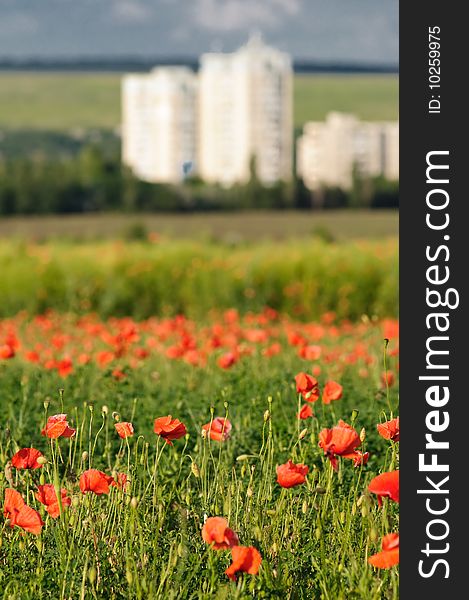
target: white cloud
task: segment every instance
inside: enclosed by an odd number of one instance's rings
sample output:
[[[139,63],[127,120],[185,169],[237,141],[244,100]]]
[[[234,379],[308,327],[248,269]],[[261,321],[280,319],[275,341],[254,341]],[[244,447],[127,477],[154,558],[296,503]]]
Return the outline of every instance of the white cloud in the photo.
[[[275,28],[281,24],[286,16],[291,16],[297,14],[301,7],[301,0],[195,0],[193,12],[195,23],[205,29],[221,32],[240,30],[255,26],[263,26],[269,28]]]
[[[113,4],[112,13],[114,20],[123,23],[143,23],[153,14],[151,8],[137,1],[131,0],[119,0]]]

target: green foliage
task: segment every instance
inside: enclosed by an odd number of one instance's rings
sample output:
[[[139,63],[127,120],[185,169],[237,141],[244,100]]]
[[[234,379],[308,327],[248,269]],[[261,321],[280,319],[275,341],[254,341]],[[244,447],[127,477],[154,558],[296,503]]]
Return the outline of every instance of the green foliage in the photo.
[[[104,315],[130,315],[141,317],[154,314],[173,315],[182,312],[191,316],[202,316],[214,308],[221,309],[235,306],[243,312],[262,309],[266,305],[305,319],[316,318],[328,310],[335,310],[340,317],[359,318],[362,314],[395,315],[397,311],[397,245],[396,241],[331,243],[317,239],[282,243],[268,242],[234,247],[230,244],[172,241],[162,238],[159,243],[141,242],[107,242],[76,245],[64,242],[43,244],[6,243],[0,244],[0,315],[10,315],[22,309],[36,312],[47,307],[81,312],[92,309]]]

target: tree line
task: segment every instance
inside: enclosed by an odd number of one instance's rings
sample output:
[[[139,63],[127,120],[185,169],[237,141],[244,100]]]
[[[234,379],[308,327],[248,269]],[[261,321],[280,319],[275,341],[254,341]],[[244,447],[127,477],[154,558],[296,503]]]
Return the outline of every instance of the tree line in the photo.
[[[206,184],[198,178],[189,179],[179,185],[154,184],[138,180],[121,162],[119,155],[103,151],[99,146],[86,145],[75,155],[61,158],[46,156],[7,157],[0,160],[0,215],[55,214],[113,211],[138,212],[261,209],[380,208],[393,208],[398,206],[398,184],[379,178],[363,180],[355,176],[352,191],[346,191],[336,188],[327,188],[314,193],[306,189],[302,181],[297,179],[267,187],[260,183],[253,168],[250,181],[246,184],[234,186],[228,189]]]

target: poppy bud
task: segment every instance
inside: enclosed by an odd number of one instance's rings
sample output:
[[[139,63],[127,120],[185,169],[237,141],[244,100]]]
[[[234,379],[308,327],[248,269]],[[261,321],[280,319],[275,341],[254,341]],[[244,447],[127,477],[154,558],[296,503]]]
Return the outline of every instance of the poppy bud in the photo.
[[[353,409],[351,416],[351,422],[352,426],[353,424],[356,420],[359,414],[359,411],[357,409]]]
[[[86,462],[88,460],[89,454],[87,451],[84,451],[82,454],[82,458],[81,456],[82,462]]]
[[[50,403],[49,402],[48,400],[47,400],[43,402],[44,409],[47,411]]]
[[[75,523],[75,517],[72,513],[69,518],[68,523],[72,528]]]
[[[114,411],[113,410],[112,417],[115,421],[119,421],[120,420],[120,416],[118,412]]]
[[[236,459],[236,461],[243,461],[249,458],[250,457],[246,454],[241,454],[243,455],[239,455]]]
[[[199,468],[195,462],[192,462],[191,467],[192,474],[197,478],[201,477],[200,476],[200,472]]]
[[[128,568],[126,571],[126,579],[128,584],[131,585],[133,581],[133,578],[132,573]]]
[[[302,505],[302,513],[305,514],[307,513],[308,508],[308,504],[306,500],[305,500]]]
[[[341,524],[344,524],[346,519],[345,513],[343,510],[340,514],[340,520]]]
[[[307,434],[308,431],[306,427],[305,429],[302,430],[299,435],[299,440],[305,439],[304,438]]]
[[[315,432],[312,432],[310,437],[312,445],[316,445],[316,436]]]
[[[360,432],[359,438],[360,436],[360,441],[363,443],[365,441],[366,437],[366,431],[364,427],[363,427]]]
[[[368,514],[368,506],[364,503],[361,507],[361,513],[363,518],[365,518]]]
[[[94,405],[92,404],[88,404],[89,411],[92,413],[94,412]]]
[[[96,579],[97,571],[96,573],[96,569],[93,565],[88,571],[88,576],[89,582],[93,585]]]
[[[206,439],[207,435],[207,431],[204,429],[202,429],[201,432],[202,439]]]
[[[177,550],[177,554],[179,558],[181,558],[185,555],[184,546],[181,542],[178,546]]]
[[[130,503],[131,508],[135,510],[137,507],[139,502],[138,498],[134,496],[131,500]]]
[[[108,405],[103,405],[101,409],[103,414],[108,415],[109,410],[107,406]]]
[[[41,553],[43,545],[42,546],[42,541],[39,539],[37,539],[36,542],[36,546],[39,552]]]
[[[39,480],[40,484],[40,485],[44,485],[45,483],[45,478],[44,473],[41,473]]]
[[[270,418],[271,414],[270,416],[270,411],[267,409],[264,413],[264,422],[267,422]]]
[[[43,456],[39,456],[36,460],[36,461],[39,465],[43,465],[47,463],[48,462],[47,458]]]
[[[315,536],[317,540],[321,539],[322,533],[322,531],[320,527],[317,527],[315,531]]]

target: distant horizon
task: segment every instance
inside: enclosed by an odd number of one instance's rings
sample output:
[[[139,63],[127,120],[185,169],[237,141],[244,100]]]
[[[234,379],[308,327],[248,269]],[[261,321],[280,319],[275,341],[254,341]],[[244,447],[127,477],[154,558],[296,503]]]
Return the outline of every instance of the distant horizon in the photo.
[[[61,70],[61,68],[72,71],[86,70],[91,72],[122,71],[131,68],[142,71],[158,65],[182,65],[197,68],[199,64],[200,55],[171,54],[150,56],[141,56],[134,54],[111,55],[107,54],[97,54],[93,56],[76,54],[76,56],[65,57],[61,56],[0,56],[0,71],[22,70],[45,71]],[[390,62],[356,61],[348,60],[323,60],[307,58],[293,57],[292,62],[295,73],[315,73],[356,73],[399,74],[399,64]]]

